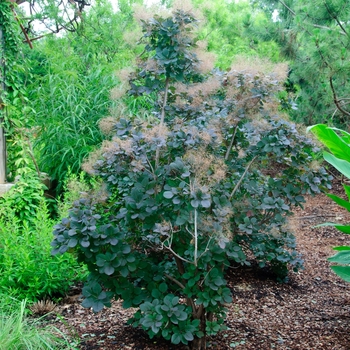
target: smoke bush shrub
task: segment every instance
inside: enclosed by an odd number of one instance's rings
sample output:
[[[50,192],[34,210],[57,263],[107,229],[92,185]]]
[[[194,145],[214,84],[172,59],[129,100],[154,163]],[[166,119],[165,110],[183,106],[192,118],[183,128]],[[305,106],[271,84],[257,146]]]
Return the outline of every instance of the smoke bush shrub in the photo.
[[[214,335],[225,328],[226,304],[231,302],[231,292],[225,279],[226,269],[231,265],[248,265],[247,253],[252,253],[261,266],[269,263],[282,278],[286,276],[289,267],[296,271],[302,267],[302,260],[296,250],[295,239],[287,224],[287,218],[293,207],[302,205],[305,193],[318,193],[323,186],[328,186],[329,177],[323,169],[317,166],[310,167],[314,146],[307,138],[299,133],[293,124],[269,113],[264,107],[273,106],[273,94],[278,88],[278,83],[272,77],[256,72],[203,72],[201,63],[191,49],[196,46],[192,30],[196,22],[191,13],[177,10],[168,18],[155,17],[149,21],[143,21],[145,49],[138,68],[130,77],[130,95],[155,94],[159,97],[154,106],[154,113],[159,117],[156,122],[138,122],[121,118],[114,126],[115,136],[104,144],[100,151],[91,158],[97,160],[84,167],[104,180],[111,197],[86,196],[75,203],[68,216],[54,229],[53,254],[75,250],[80,260],[87,264],[90,276],[83,290],[83,305],[98,311],[109,305],[113,297],[123,299],[124,308],[137,307],[137,311],[130,322],[145,329],[150,337],[161,336],[175,344],[189,344],[194,349],[206,349],[206,335]]]

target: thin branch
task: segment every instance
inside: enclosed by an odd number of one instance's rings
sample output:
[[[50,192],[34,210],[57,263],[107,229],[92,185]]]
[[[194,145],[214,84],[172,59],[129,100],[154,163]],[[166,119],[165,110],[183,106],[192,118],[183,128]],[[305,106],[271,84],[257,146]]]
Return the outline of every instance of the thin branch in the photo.
[[[347,32],[340,21],[339,21],[338,17],[333,14],[329,8],[329,7],[326,1],[324,1],[324,4],[327,10],[330,15],[337,23],[346,35],[349,36]]]
[[[171,78],[167,77],[165,83],[165,89],[164,93],[162,109],[161,110],[161,114],[160,125],[162,125],[164,124],[165,116],[165,110],[167,103],[168,92],[169,88],[170,79]],[[160,155],[160,147],[157,147],[156,151],[155,168],[158,168]]]
[[[161,248],[164,248],[168,250],[176,257],[181,260],[190,264],[194,264],[194,262],[189,260],[182,257],[174,251],[171,247],[171,243],[172,243],[170,239],[171,238],[167,238],[163,243],[162,241],[162,245]],[[164,244],[167,240],[169,242],[169,246],[168,246]]]
[[[238,128],[238,124],[237,124],[234,130],[231,140],[230,144],[228,148],[225,156],[225,160],[227,161],[230,153],[232,149],[236,133]]]
[[[240,179],[233,190],[229,198],[231,200],[234,194],[235,194],[244,178],[250,167],[257,157],[258,156],[254,156],[254,157],[247,166],[245,170]]]
[[[160,123],[163,124],[164,124],[165,114],[165,110],[167,103],[168,91],[169,89],[170,79],[171,78],[167,77],[165,83],[165,89],[164,94],[163,103],[161,111],[161,118]]]
[[[208,248],[210,243],[213,238],[211,236],[210,239],[209,239],[207,244],[205,250],[199,255],[198,260],[209,250]]]
[[[299,217],[295,217],[295,219],[310,219],[320,217],[337,217],[337,215],[333,214],[319,214],[315,215],[311,215]]]
[[[33,49],[33,46],[31,40],[30,40],[26,31],[19,19],[16,12],[13,7],[14,6],[11,6],[12,10],[12,11],[17,22],[18,22],[21,29],[25,37],[26,41],[31,49]]]
[[[330,84],[330,85],[332,92],[333,96],[333,100],[339,111],[347,116],[350,116],[350,113],[342,108],[337,97],[333,83],[333,78],[331,77],[329,78]]]
[[[49,32],[51,33],[48,33],[41,35],[37,37],[31,38],[30,39],[31,42],[38,40],[49,35],[53,35],[55,33]],[[25,39],[24,42],[27,42]]]
[[[278,1],[294,16],[296,16],[296,13],[288,6],[281,0]],[[315,24],[311,24],[313,27],[323,29],[330,30],[334,31],[334,29],[329,27]],[[338,32],[343,35],[347,35],[346,30],[345,32],[343,28],[342,29],[343,31]]]
[[[200,284],[200,286],[202,286],[205,280],[211,271],[214,267],[214,266],[210,268],[208,272],[207,270],[207,273],[203,279]]]
[[[195,246],[194,253],[194,265],[197,266],[197,262],[198,244],[198,240],[197,223],[197,209],[195,209],[194,214],[194,242]]]
[[[197,309],[195,305],[193,300],[191,298],[187,297],[186,299],[188,304],[190,305],[192,309],[193,315],[196,315],[197,311]],[[165,274],[165,276],[180,287],[180,288],[185,289],[185,286],[179,281],[173,277],[167,274]],[[182,265],[181,266],[182,262],[177,260],[176,261],[180,274],[182,274],[184,273],[184,269]]]
[[[166,277],[176,284],[182,289],[185,289],[185,286],[179,281],[173,277],[167,274],[165,274],[165,278]]]
[[[278,1],[294,16],[297,14],[289,7],[281,0]]]

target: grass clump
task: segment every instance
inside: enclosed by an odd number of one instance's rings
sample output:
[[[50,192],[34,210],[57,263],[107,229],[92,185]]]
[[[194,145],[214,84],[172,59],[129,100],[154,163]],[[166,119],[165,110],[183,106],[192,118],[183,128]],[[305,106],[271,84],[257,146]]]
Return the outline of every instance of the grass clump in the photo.
[[[41,321],[41,319],[30,319],[26,314],[26,300],[19,302],[5,295],[1,295],[2,302],[0,308],[0,350],[33,350],[66,349],[72,349],[67,339],[61,337],[61,334],[58,330],[51,326],[44,326]]]

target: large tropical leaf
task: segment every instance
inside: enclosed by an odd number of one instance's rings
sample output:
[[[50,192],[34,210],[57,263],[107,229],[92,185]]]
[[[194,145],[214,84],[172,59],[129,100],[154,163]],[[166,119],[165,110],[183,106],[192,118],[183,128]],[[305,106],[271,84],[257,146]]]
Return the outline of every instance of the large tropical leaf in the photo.
[[[343,265],[349,265],[350,263],[350,251],[344,250],[346,251],[340,251],[336,254],[328,259],[328,261],[336,263]]]
[[[323,124],[316,124],[318,125],[311,126],[307,128],[307,131],[311,131],[331,152],[336,157],[350,162],[350,146],[336,133],[334,129],[327,126]]]
[[[347,282],[350,282],[350,266],[331,266],[332,270],[340,277]]]
[[[340,159],[329,153],[325,151],[326,152],[323,152],[324,159],[340,172],[348,178],[350,178],[350,163],[346,160]]]

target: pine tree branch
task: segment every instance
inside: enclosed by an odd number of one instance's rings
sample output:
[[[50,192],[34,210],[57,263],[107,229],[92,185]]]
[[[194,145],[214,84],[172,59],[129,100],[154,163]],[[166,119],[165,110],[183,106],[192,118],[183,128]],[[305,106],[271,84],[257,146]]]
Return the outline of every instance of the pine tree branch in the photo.
[[[294,16],[297,14],[289,7],[281,0],[278,1]]]
[[[333,83],[333,78],[331,77],[329,78],[330,84],[330,85],[332,92],[333,96],[333,100],[335,104],[340,112],[347,116],[350,116],[350,113],[342,108],[337,97]]]
[[[333,14],[330,9],[326,1],[324,1],[325,6],[327,10],[327,11],[332,18],[336,21],[339,26],[347,36],[349,36],[346,30],[343,26],[341,22],[339,21],[338,17]]]
[[[288,6],[281,0],[278,1],[295,17],[296,15],[296,13]],[[315,24],[311,24],[313,27],[323,29],[334,31],[334,29],[329,27]],[[347,33],[341,25],[342,31],[338,32],[342,35],[348,35]],[[339,25],[338,21],[337,22]]]

